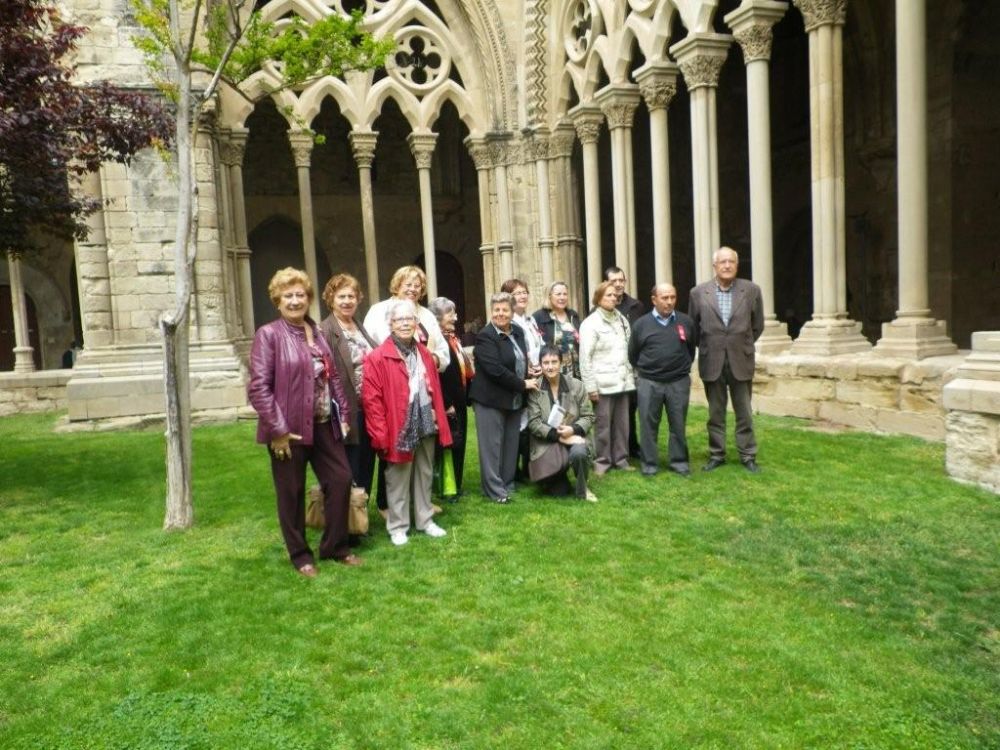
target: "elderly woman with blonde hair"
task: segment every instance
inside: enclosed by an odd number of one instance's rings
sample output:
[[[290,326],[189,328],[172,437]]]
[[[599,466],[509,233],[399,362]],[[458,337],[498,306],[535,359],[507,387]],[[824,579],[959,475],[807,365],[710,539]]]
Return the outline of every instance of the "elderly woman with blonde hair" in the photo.
[[[628,349],[631,333],[629,322],[617,309],[618,294],[613,281],[603,281],[595,290],[592,301],[595,309],[580,325],[580,364],[581,378],[589,397],[595,406],[595,474],[602,475],[612,468],[628,471],[635,470],[629,465],[628,424],[628,393],[635,390],[634,373],[628,358]]]
[[[344,437],[349,434],[353,417],[329,347],[315,322],[307,315],[314,289],[305,272],[289,267],[278,271],[270,281],[268,292],[279,313],[279,318],[257,329],[251,350],[248,398],[258,414],[257,441],[268,446],[276,494],[279,523],[291,563],[304,577],[316,577],[315,557],[306,540],[304,503],[306,464],[311,465],[322,489],[326,524],[319,546],[319,557],[350,565],[361,565],[361,559],[351,553],[348,544],[348,510],[351,475],[344,449]]]

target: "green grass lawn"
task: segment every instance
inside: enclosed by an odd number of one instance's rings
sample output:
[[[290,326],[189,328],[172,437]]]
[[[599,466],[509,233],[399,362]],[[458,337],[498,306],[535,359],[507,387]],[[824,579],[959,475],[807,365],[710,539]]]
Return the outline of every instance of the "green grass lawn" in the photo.
[[[317,580],[299,578],[287,562],[277,526],[268,462],[248,423],[196,429],[195,437],[196,528],[186,533],[162,533],[164,473],[161,433],[52,434],[53,416],[0,419],[0,749],[213,748],[1000,748],[1000,497],[951,482],[943,473],[943,446],[903,438],[815,433],[793,420],[759,417],[762,475],[751,476],[734,463],[688,480],[665,474],[649,479],[618,472],[592,482],[599,504],[539,497],[526,489],[506,508],[479,499],[475,449],[468,458],[467,497],[438,518],[450,535],[438,541],[418,535],[396,550],[375,523],[359,570],[322,563]],[[703,409],[694,409],[688,429],[696,467],[707,457]]]

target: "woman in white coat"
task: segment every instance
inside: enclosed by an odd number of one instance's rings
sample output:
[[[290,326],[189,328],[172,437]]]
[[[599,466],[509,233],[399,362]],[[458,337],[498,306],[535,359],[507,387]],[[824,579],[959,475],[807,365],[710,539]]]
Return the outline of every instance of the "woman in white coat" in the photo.
[[[611,282],[605,281],[596,288],[592,301],[596,309],[581,323],[579,348],[581,377],[585,388],[595,407],[595,473],[601,475],[613,468],[629,471],[635,470],[628,463],[629,448],[628,441],[629,416],[628,411],[628,394],[635,389],[634,374],[628,359],[628,348],[630,329],[627,319],[617,311],[617,291]]]

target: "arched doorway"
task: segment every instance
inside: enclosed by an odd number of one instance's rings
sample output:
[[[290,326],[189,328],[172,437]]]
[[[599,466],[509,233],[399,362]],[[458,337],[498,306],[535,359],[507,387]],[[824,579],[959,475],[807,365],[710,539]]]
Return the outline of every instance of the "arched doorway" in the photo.
[[[0,371],[10,371],[14,369],[15,359],[13,350],[16,345],[12,301],[11,287],[7,285],[0,285]],[[25,294],[26,302],[30,345],[33,349],[33,359],[36,370],[41,370],[41,355],[36,307],[31,297]]]
[[[455,304],[458,317],[459,332],[461,332],[461,327],[466,321],[466,308],[464,270],[460,261],[455,256],[448,252],[436,251],[435,258],[437,277],[438,295],[452,300]],[[413,264],[424,270],[424,259],[422,254],[413,260]]]

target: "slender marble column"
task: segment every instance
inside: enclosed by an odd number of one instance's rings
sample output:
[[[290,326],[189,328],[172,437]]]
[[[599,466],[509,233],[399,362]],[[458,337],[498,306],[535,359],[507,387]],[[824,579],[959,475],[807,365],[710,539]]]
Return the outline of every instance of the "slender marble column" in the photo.
[[[288,134],[297,170],[304,259],[306,272],[312,282],[315,293],[310,308],[310,315],[315,320],[320,320],[319,291],[323,288],[319,283],[315,244],[314,220],[311,191],[311,154],[314,144],[313,136],[309,132],[289,130]]]
[[[732,36],[712,33],[692,33],[671,47],[670,51],[677,60],[690,94],[692,140],[692,156],[696,281],[700,283],[712,277],[712,255],[720,245],[720,231],[716,118],[716,90],[722,66],[727,56]]]
[[[669,164],[668,108],[676,93],[676,81],[679,69],[676,64],[666,61],[656,61],[647,64],[636,70],[634,75],[649,112],[650,126],[652,184],[653,226],[654,239],[653,244],[655,277],[656,283],[673,281],[671,237],[671,218]]]
[[[489,152],[494,171],[497,205],[497,242],[499,254],[499,268],[501,278],[505,280],[514,276],[512,231],[507,167],[510,157],[511,141],[512,137],[510,133],[494,133],[489,136]]]
[[[492,292],[499,288],[496,277],[495,263],[496,249],[493,239],[493,215],[490,198],[490,166],[488,145],[485,139],[469,136],[464,142],[476,168],[481,227],[480,232],[481,239],[480,250],[482,260],[484,288],[487,299]]]
[[[413,132],[408,135],[407,140],[417,168],[419,184],[425,272],[427,279],[427,300],[438,297],[437,283],[431,178],[430,172],[437,134],[432,132]]]
[[[98,208],[85,219],[89,230],[86,239],[77,239],[75,243],[75,259],[83,335],[83,346],[86,351],[114,344],[114,326],[110,288],[110,274],[108,265],[107,232],[101,174],[99,170],[86,174],[80,185],[80,195],[95,199],[99,202]]]
[[[848,318],[846,299],[846,241],[843,114],[842,31],[846,16],[847,0],[794,0],[794,4],[802,13],[809,39],[810,107],[812,182],[813,248],[813,317],[803,327],[791,350],[797,354],[831,355],[870,350],[870,345],[861,334],[860,324]]]
[[[553,279],[553,252],[554,240],[552,231],[551,206],[549,175],[549,131],[543,127],[532,132],[529,149],[530,158],[534,162],[538,205],[539,227],[538,249],[540,254],[542,278],[548,280]]]
[[[374,131],[353,131],[348,134],[359,173],[359,178],[363,235],[365,250],[367,284],[369,300],[378,300],[380,293],[380,289],[375,229],[371,169],[374,158],[378,134]]]
[[[35,368],[33,357],[33,349],[30,343],[26,300],[21,273],[21,252],[14,250],[8,250],[7,254],[12,307],[15,339],[15,344],[13,351],[15,357],[14,372],[33,372]]]
[[[600,189],[597,145],[605,118],[598,106],[581,104],[573,108],[570,112],[577,135],[582,147],[584,179],[585,237],[587,252],[587,300],[602,280],[602,269]]]
[[[773,36],[772,29],[788,9],[787,3],[773,0],[750,0],[725,16],[725,21],[734,31],[734,37],[741,47],[746,65],[747,83],[752,277],[762,291],[764,308],[765,328],[756,345],[758,352],[775,353],[789,349],[791,342],[785,324],[778,321],[774,312],[773,233],[769,89],[769,63]]]
[[[242,168],[249,131],[245,128],[230,128],[228,141],[230,151],[228,167],[229,175],[229,191],[233,221],[234,247],[236,266],[236,282],[240,304],[240,316],[244,336],[252,338],[255,328],[254,323],[252,282],[250,258],[251,253],[248,244],[245,202]]]
[[[596,99],[605,115],[611,137],[612,179],[614,202],[615,250],[616,264],[626,272],[629,294],[636,295],[636,258],[633,167],[632,158],[632,125],[636,108],[640,100],[637,85],[616,85],[607,87],[598,92]]]
[[[899,250],[898,267],[898,290],[899,308],[893,321],[883,325],[883,334],[876,347],[876,351],[892,356],[916,359],[954,353],[957,349],[947,334],[945,322],[932,319],[929,306],[928,253],[928,174],[926,42],[926,0],[896,0],[896,22],[898,217]]]

